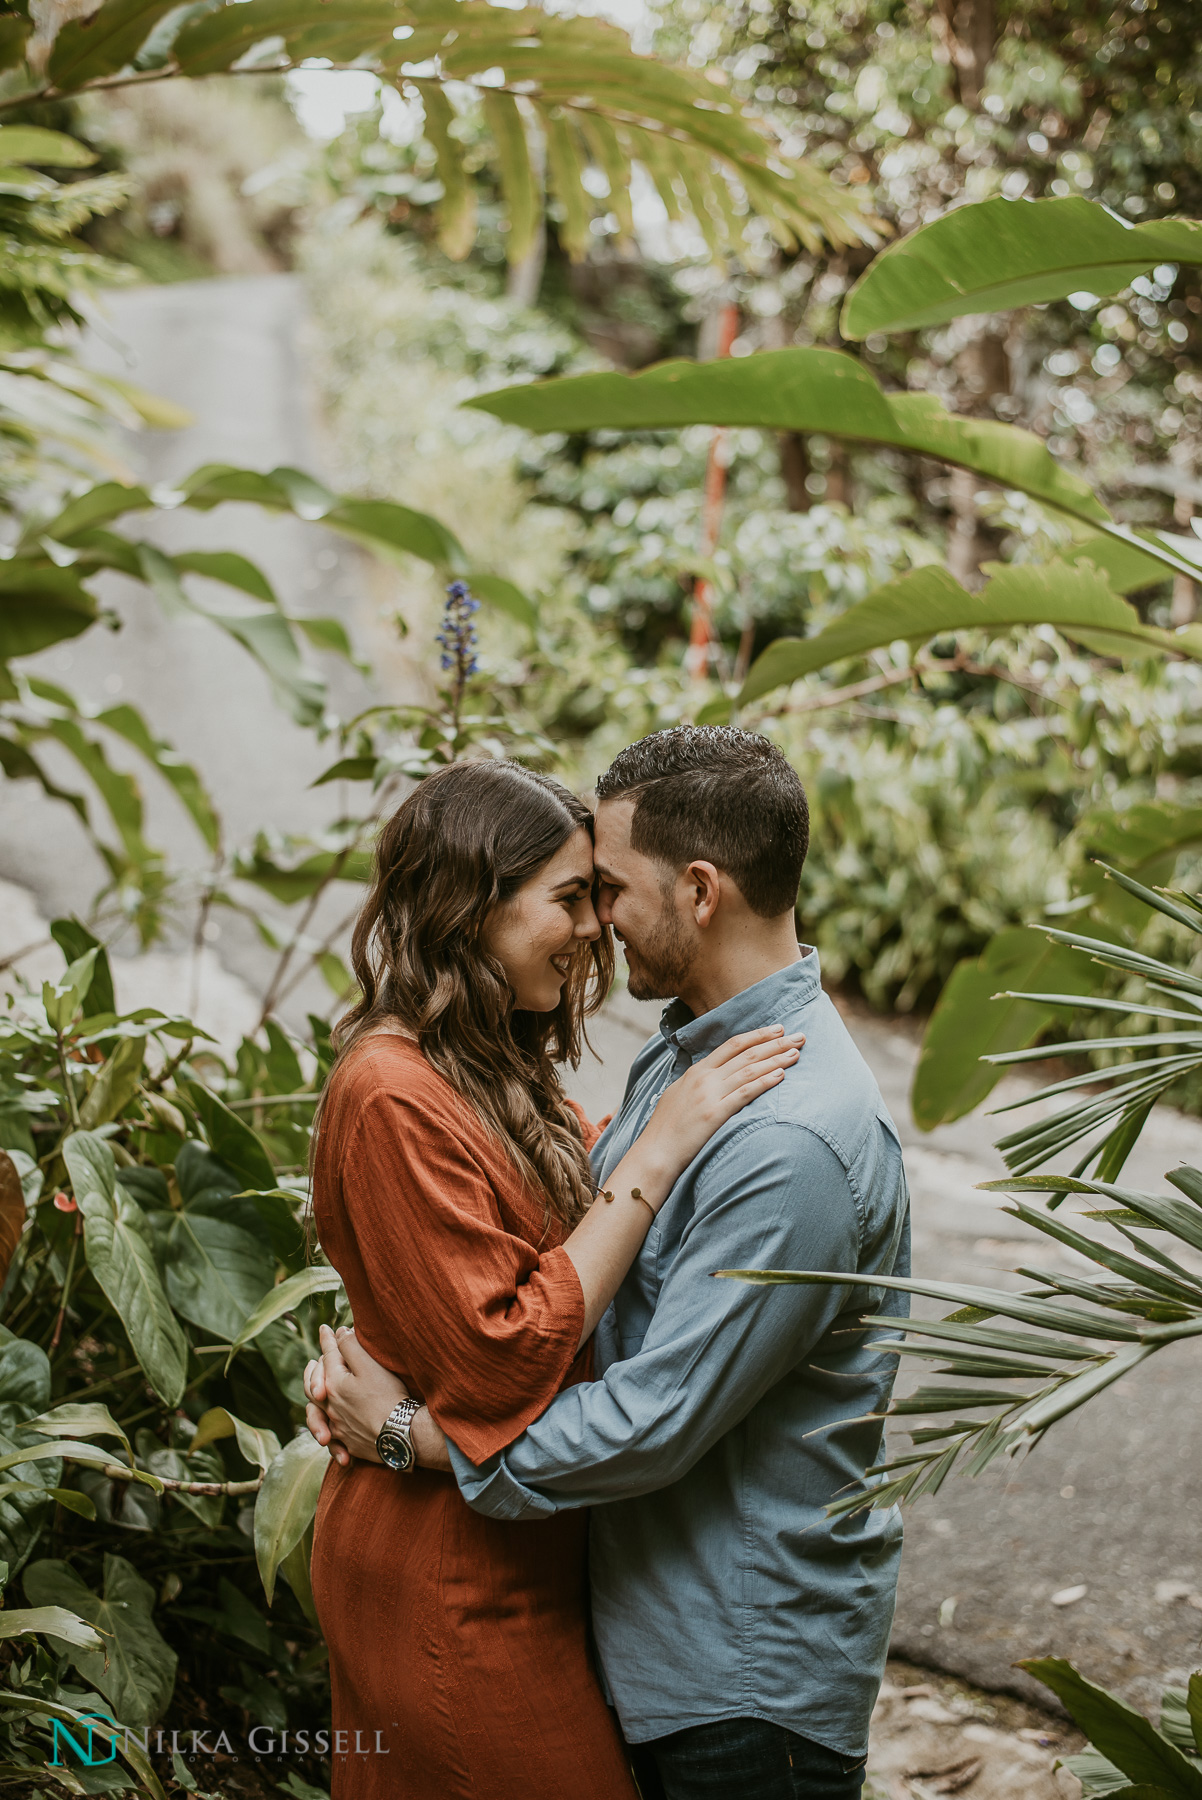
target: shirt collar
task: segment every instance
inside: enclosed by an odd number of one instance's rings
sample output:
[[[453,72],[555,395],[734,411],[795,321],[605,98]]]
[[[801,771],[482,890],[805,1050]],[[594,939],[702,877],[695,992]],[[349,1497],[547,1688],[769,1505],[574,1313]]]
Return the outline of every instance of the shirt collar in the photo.
[[[710,1053],[733,1036],[768,1023],[779,1022],[815,997],[822,985],[818,953],[812,946],[801,945],[802,957],[700,1016],[695,1016],[683,1001],[676,999],[666,1008],[660,1023],[661,1035],[676,1054],[692,1062]]]

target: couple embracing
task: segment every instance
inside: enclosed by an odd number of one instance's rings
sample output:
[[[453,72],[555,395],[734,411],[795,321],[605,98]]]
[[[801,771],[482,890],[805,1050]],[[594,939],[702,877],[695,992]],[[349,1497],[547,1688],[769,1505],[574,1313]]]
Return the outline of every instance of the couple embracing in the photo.
[[[895,1511],[828,1519],[829,1502],[866,1482],[895,1368],[858,1315],[901,1310],[883,1289],[741,1284],[715,1272],[751,1268],[908,1273],[908,1200],[899,1142],[872,1077],[821,987],[817,953],[797,942],[794,907],[809,835],[805,794],[789,763],[763,738],[734,729],[680,727],[627,748],[600,781],[595,815],[558,783],[509,763],[461,763],[426,780],[385,825],[353,955],[362,997],[344,1022],[316,1133],[313,1206],[321,1242],[353,1306],[354,1334],[323,1332],[324,1356],[306,1371],[310,1429],[335,1452],[319,1504],[312,1565],[315,1596],[330,1654],[335,1725],[388,1752],[347,1758],[334,1772],[336,1800],[856,1800],[890,1628],[902,1533]],[[621,1110],[599,1132],[563,1094],[557,1066],[578,1060],[586,1017],[605,1000],[618,936],[634,997],[670,999],[659,1030],[634,1061]]]

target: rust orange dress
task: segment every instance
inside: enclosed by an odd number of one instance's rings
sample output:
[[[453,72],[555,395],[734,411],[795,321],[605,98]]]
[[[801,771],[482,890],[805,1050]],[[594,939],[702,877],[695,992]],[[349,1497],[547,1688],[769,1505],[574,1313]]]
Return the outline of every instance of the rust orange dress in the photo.
[[[578,1509],[535,1523],[500,1523],[472,1512],[451,1476],[419,1470],[404,1476],[361,1462],[343,1470],[331,1463],[317,1512],[312,1581],[333,1677],[333,1800],[637,1800],[627,1762],[592,1666],[587,1635],[586,1514]],[[584,1297],[555,1220],[544,1231],[544,1207],[456,1092],[405,1038],[377,1034],[358,1046],[334,1075],[317,1147],[313,1204],[323,1249],[344,1280],[361,1344],[425,1400],[438,1424],[477,1463],[512,1442],[562,1388],[590,1376],[590,1350],[577,1353]]]

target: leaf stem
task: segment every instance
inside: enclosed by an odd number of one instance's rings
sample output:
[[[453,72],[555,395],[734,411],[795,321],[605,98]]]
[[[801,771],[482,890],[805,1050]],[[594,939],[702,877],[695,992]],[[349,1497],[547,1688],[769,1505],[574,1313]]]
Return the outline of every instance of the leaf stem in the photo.
[[[210,1482],[197,1481],[191,1482],[163,1477],[155,1477],[166,1491],[203,1496],[238,1495],[257,1493],[263,1484],[264,1472],[256,1478],[244,1481]],[[107,1479],[130,1481],[135,1480],[141,1472],[124,1465],[115,1464],[99,1466],[98,1473]]]
[[[319,1092],[306,1091],[289,1094],[277,1095],[257,1095],[237,1100],[228,1100],[223,1103],[232,1111],[253,1110],[263,1106],[295,1104],[314,1102],[320,1098]]]
[[[171,1079],[189,1054],[195,1039],[188,1038],[177,1055],[166,1064],[158,1076],[145,1081],[142,1085],[148,1090],[161,1092],[166,1083]]]
[[[64,1035],[61,1028],[56,1028],[56,1040],[58,1060],[70,1116],[75,1130],[80,1130],[80,1116],[67,1061]]]
[[[52,1357],[57,1352],[63,1328],[79,1245],[83,1231],[83,1215],[77,1212],[75,1228],[71,1243],[64,1280],[62,1285],[59,1308],[47,1353]]]
[[[265,997],[256,1030],[262,1029],[276,1006],[282,982],[300,939],[304,934],[327,887],[338,878],[354,846],[349,844],[336,855],[330,867],[314,891],[289,944],[285,948],[275,969]]]

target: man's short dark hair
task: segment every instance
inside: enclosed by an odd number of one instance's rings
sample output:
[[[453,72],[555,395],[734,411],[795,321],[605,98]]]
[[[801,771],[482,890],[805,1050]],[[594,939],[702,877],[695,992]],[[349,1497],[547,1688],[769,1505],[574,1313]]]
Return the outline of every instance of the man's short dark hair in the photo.
[[[801,781],[782,753],[764,737],[736,728],[684,726],[649,735],[621,752],[597,783],[598,802],[625,797],[635,800],[630,843],[634,850],[681,870],[694,860],[709,861],[732,878],[753,912],[772,919],[794,908],[809,840],[808,804]]]

